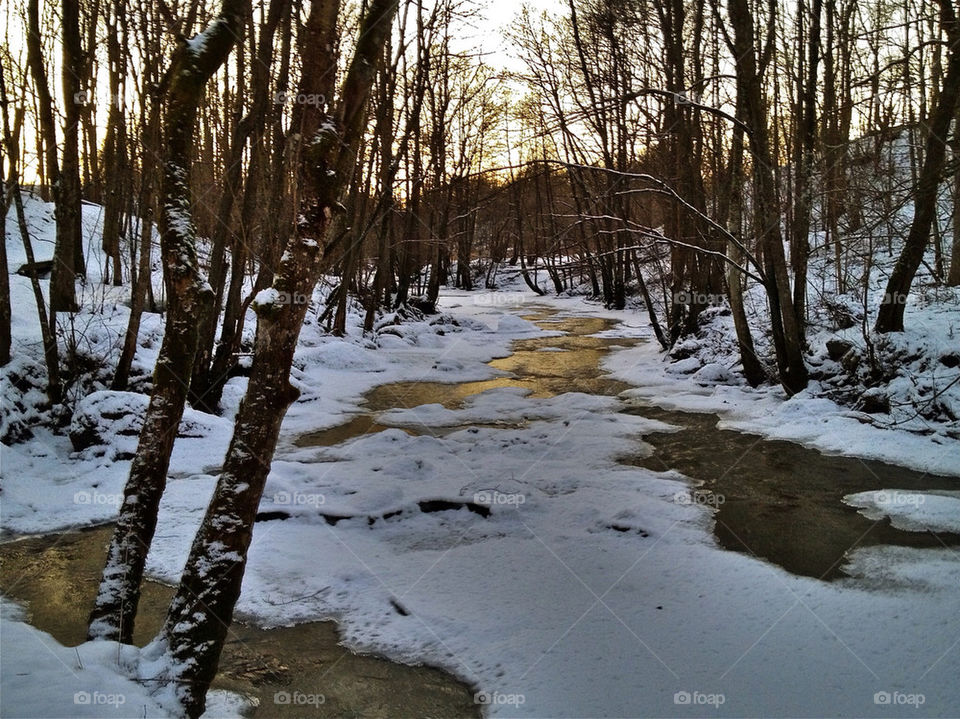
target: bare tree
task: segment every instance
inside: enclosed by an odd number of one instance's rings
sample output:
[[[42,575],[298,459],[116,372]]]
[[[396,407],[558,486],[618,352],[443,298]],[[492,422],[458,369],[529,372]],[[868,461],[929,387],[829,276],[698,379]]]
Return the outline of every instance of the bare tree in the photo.
[[[793,232],[790,239],[791,259],[794,276],[793,300],[797,324],[802,332],[806,323],[807,277],[812,201],[812,180],[814,161],[814,152],[817,136],[817,114],[816,109],[818,70],[820,53],[820,32],[823,0],[812,0],[809,22],[807,26],[807,55],[804,59],[802,45],[804,16],[807,11],[805,2],[797,5],[799,54],[801,72],[798,74],[797,125],[795,145],[796,179],[794,194]]]
[[[36,88],[39,130],[38,139],[44,150],[44,169],[47,181],[52,189],[57,229],[53,268],[51,275],[51,323],[57,311],[75,311],[77,307],[75,289],[74,246],[78,239],[74,234],[78,217],[72,222],[61,193],[63,186],[57,148],[58,143],[52,96],[48,84],[40,26],[39,0],[28,0],[27,9],[28,23],[26,40],[28,65]]]
[[[160,500],[166,484],[167,469],[185,404],[197,343],[197,319],[212,300],[212,292],[199,270],[196,251],[196,237],[190,210],[189,170],[198,108],[207,81],[225,61],[240,34],[249,7],[247,0],[223,0],[219,13],[203,33],[180,44],[167,72],[171,82],[166,92],[163,125],[165,155],[160,186],[160,211],[159,225],[167,300],[167,318],[163,341],[153,378],[153,389],[106,562],[88,631],[89,638],[107,638],[127,643],[131,642],[145,560],[154,534]]]
[[[153,91],[141,93],[139,100],[139,142],[135,144],[139,151],[139,185],[133,210],[138,217],[139,241],[131,237],[131,250],[139,243],[139,253],[135,268],[131,265],[131,286],[130,315],[121,352],[111,386],[115,390],[126,390],[132,365],[136,352],[142,316],[152,292],[151,267],[157,185],[155,174],[150,168],[154,158],[162,156],[161,126],[164,94],[170,79],[169,75],[161,77],[161,57],[159,33],[155,31],[159,24],[159,11],[154,7],[151,14],[141,14],[137,38],[144,61],[141,66],[141,73],[145,83]],[[129,216],[128,222],[134,223]]]
[[[771,3],[765,46],[759,52],[756,43],[757,29],[752,11],[747,0],[728,0],[728,14],[733,32],[732,47],[736,63],[738,103],[742,103],[743,118],[749,129],[750,147],[753,160],[754,208],[754,229],[763,254],[766,287],[781,384],[790,395],[806,388],[808,373],[803,360],[803,337],[794,309],[781,232],[774,172],[774,157],[770,147],[766,108],[762,94],[762,74],[767,66],[776,41],[774,27],[775,4]]]
[[[336,113],[331,116],[312,106],[304,113],[316,113],[315,132],[305,144],[301,167],[303,196],[299,232],[289,243],[277,271],[273,287],[260,293],[254,305],[258,318],[253,364],[246,394],[237,415],[234,432],[213,497],[191,549],[181,580],[159,639],[159,645],[174,662],[168,678],[176,682],[178,695],[189,717],[199,717],[204,710],[206,693],[215,673],[240,590],[256,515],[284,415],[299,393],[288,382],[293,356],[308,305],[291,299],[310,295],[319,278],[324,243],[345,186],[353,170],[360,141],[366,122],[366,104],[397,6],[396,0],[372,0],[360,25],[355,52],[346,75]],[[307,25],[322,21],[324,2],[313,3]],[[331,69],[305,63],[314,70],[302,79],[302,86],[312,88],[319,79],[311,73]]]
[[[62,62],[62,83],[65,121],[63,137],[63,148],[60,176],[61,185],[59,203],[64,206],[58,210],[58,226],[62,222],[65,227],[63,238],[65,245],[60,259],[53,264],[55,273],[59,264],[65,275],[64,282],[73,283],[77,277],[85,277],[85,268],[81,230],[82,195],[79,139],[82,111],[87,99],[82,83],[84,59],[81,34],[79,0],[62,0],[61,9],[63,64]],[[58,228],[58,245],[62,239]],[[51,274],[51,285],[55,284]]]
[[[14,205],[26,258],[39,320],[45,360],[48,375],[47,396],[52,404],[60,403],[62,393],[62,388],[60,379],[58,346],[48,316],[40,284],[19,182],[19,137],[23,122],[23,108],[18,112],[11,128],[7,109],[9,101],[4,74],[0,71],[0,113],[2,117],[3,145],[5,150],[8,167],[8,174],[6,182],[6,191],[9,201],[5,198],[8,208],[10,201]],[[2,217],[6,221],[6,211]],[[4,265],[6,260],[4,246]]]
[[[241,296],[246,278],[245,269],[254,244],[253,233],[254,216],[260,191],[259,183],[265,152],[263,141],[270,103],[269,90],[273,60],[275,32],[281,21],[290,11],[290,0],[271,0],[267,16],[262,25],[252,72],[250,109],[235,126],[228,153],[223,188],[212,240],[210,281],[215,293],[214,303],[201,314],[199,326],[199,347],[194,364],[191,386],[191,403],[201,409],[213,411],[219,403],[223,386],[235,364],[246,308]],[[226,281],[225,247],[231,234],[231,271],[218,348],[214,354],[214,338]],[[242,194],[240,216],[236,228],[230,220],[237,200]],[[245,166],[243,159],[249,143],[251,148],[249,165]],[[243,187],[244,173],[247,181]]]
[[[123,98],[127,71],[127,52],[124,41],[127,32],[128,24],[123,5],[119,0],[115,0],[106,19],[107,27],[107,47],[110,95],[106,134],[102,156],[104,180],[104,212],[102,244],[105,255],[104,279],[108,280],[112,272],[113,284],[120,286],[123,281],[120,242],[123,223],[123,211],[128,208],[127,196],[133,183],[132,168],[129,159],[127,129]]]
[[[751,386],[757,386],[766,379],[766,373],[762,363],[756,353],[753,338],[744,305],[744,288],[746,277],[737,267],[743,265],[746,258],[742,243],[734,240],[741,238],[743,207],[743,183],[744,127],[738,123],[734,128],[728,165],[727,190],[722,197],[718,211],[719,221],[727,223],[728,230],[733,239],[729,239],[726,244],[726,256],[730,261],[726,266],[727,292],[733,318],[744,375]]]
[[[957,162],[954,170],[953,179],[953,187],[952,244],[950,264],[946,284],[955,287],[960,286],[960,162]],[[960,122],[954,119],[955,127],[952,138],[951,149],[953,158],[960,158],[960,133],[958,129]]]
[[[914,217],[904,246],[888,281],[875,326],[876,331],[880,333],[903,331],[905,305],[913,280],[922,261],[936,213],[937,197],[946,156],[947,135],[960,97],[960,25],[952,0],[939,0],[941,11],[941,24],[949,42],[946,73],[934,108],[930,118],[922,167],[914,192]]]

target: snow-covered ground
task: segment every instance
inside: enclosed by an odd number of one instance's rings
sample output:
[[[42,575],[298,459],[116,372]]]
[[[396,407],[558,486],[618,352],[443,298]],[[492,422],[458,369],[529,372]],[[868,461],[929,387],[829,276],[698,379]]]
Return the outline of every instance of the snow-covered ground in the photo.
[[[477,686],[477,700],[494,716],[956,716],[960,708],[959,555],[953,550],[860,549],[850,553],[849,580],[827,583],[796,576],[747,555],[721,550],[712,538],[712,509],[691,501],[684,477],[618,464],[617,457],[643,449],[642,434],[665,427],[656,421],[617,412],[622,400],[573,393],[536,399],[513,388],[493,389],[452,410],[434,406],[384,412],[380,421],[397,427],[331,447],[298,447],[294,440],[304,433],[340,424],[358,412],[362,394],[375,385],[402,380],[473,381],[497,375],[485,362],[508,353],[511,340],[547,334],[521,317],[535,303],[572,315],[608,316],[622,322],[605,336],[648,337],[646,317],[634,311],[610,312],[576,298],[539,298],[511,287],[501,293],[443,293],[439,318],[404,322],[365,340],[354,322],[346,340],[325,336],[314,322],[305,328],[293,378],[303,393],[288,415],[261,509],[290,516],[257,524],[237,612],[267,627],[330,617],[339,620],[347,645],[405,661],[440,665]],[[941,433],[922,436],[861,423],[840,405],[812,395],[785,401],[778,389],[716,384],[716,374],[677,374],[649,342],[611,352],[604,366],[638,387],[627,395],[679,408],[720,411],[726,425],[947,474],[959,474],[960,443]],[[32,438],[3,448],[2,528],[11,533],[44,532],[111,519],[128,472],[130,435],[106,432],[107,442],[74,453],[68,437],[34,426]],[[164,709],[126,677],[142,674],[135,651],[99,643],[67,650],[4,611],[0,653],[3,716],[80,716],[75,692],[125,695],[114,716],[154,716]],[[244,379],[228,384],[225,418],[190,413],[177,447],[147,572],[174,583],[209,499],[230,433],[230,409],[242,395]],[[847,498],[857,507],[906,526],[954,527],[955,498],[942,493],[928,504],[879,496]],[[23,278],[12,277],[17,331],[27,332],[35,314]],[[127,316],[118,299],[94,340],[106,343]],[[148,367],[157,348],[155,318],[148,318],[142,366]],[[425,512],[419,504],[434,500],[474,504],[458,510]],[[208,716],[230,715],[239,709],[235,699],[220,695]],[[126,395],[100,395],[77,408],[122,404]],[[38,358],[35,345],[15,367]],[[322,515],[351,517],[331,525]]]
[[[4,657],[0,701],[0,712],[5,717],[35,717],[49,719],[60,717],[75,719],[89,717],[93,719],[165,717],[170,715],[157,701],[148,687],[131,679],[137,672],[138,649],[106,642],[90,642],[75,648],[65,648],[50,636],[27,623],[20,608],[6,601],[0,607],[1,626],[0,645]],[[240,717],[246,705],[238,696],[221,690],[212,690],[208,696],[208,717]]]

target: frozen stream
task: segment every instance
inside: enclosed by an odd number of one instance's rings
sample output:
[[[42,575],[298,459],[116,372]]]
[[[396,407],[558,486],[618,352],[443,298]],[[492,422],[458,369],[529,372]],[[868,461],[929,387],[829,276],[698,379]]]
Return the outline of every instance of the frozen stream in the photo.
[[[845,577],[842,567],[846,553],[853,548],[882,544],[916,548],[960,545],[960,535],[901,531],[885,521],[872,522],[841,501],[845,494],[894,487],[907,492],[935,493],[955,489],[958,480],[938,477],[878,463],[824,455],[795,444],[717,429],[715,415],[685,413],[623,403],[621,411],[665,422],[681,429],[637,437],[637,452],[620,457],[621,464],[684,475],[692,480],[684,502],[714,506],[714,536],[721,547],[759,557],[797,575],[829,580]],[[302,708],[274,704],[273,695],[293,686],[321,685],[327,701],[310,716],[459,716],[480,714],[471,687],[438,670],[399,664],[345,650],[332,621],[265,630],[237,622],[225,653],[217,685],[259,697],[263,716],[301,716]],[[491,388],[524,388],[532,398],[552,398],[569,391],[615,398],[630,385],[601,376],[600,361],[611,348],[638,341],[597,335],[615,327],[615,321],[588,317],[565,317],[544,306],[524,315],[555,335],[514,341],[511,355],[489,363],[504,375],[483,381],[452,383],[427,381],[384,383],[366,394],[361,412],[339,425],[299,436],[298,447],[330,447],[391,428],[381,413],[435,403],[452,410],[463,408],[469,399]],[[80,644],[110,530],[102,528],[22,539],[0,545],[0,591],[29,605],[31,623],[68,645]],[[172,590],[162,584],[147,582],[138,621],[138,643],[148,640],[160,625]],[[515,419],[440,427],[405,424],[400,428],[409,434],[441,437],[468,427],[522,429],[526,424]],[[264,511],[262,522],[285,520],[284,512]],[[420,504],[423,512],[442,512],[456,507]]]
[[[643,441],[654,446],[655,452],[621,458],[622,463],[660,471],[674,470],[695,481],[689,500],[716,508],[715,537],[724,548],[757,556],[796,574],[829,580],[845,576],[841,568],[846,553],[858,547],[880,544],[924,548],[960,545],[960,534],[903,531],[892,527],[889,521],[873,522],[842,502],[843,495],[894,487],[903,492],[932,492],[957,490],[957,478],[940,477],[870,460],[827,455],[792,442],[769,440],[741,432],[717,429],[717,415],[674,411],[651,406],[625,406],[622,412],[651,418],[679,427],[680,431],[647,435]],[[637,340],[592,336],[614,328],[616,321],[586,317],[558,317],[555,311],[544,308],[523,316],[563,335],[514,341],[512,354],[489,364],[512,375],[489,380],[451,384],[427,381],[390,383],[378,386],[366,395],[365,405],[369,411],[335,427],[300,437],[300,446],[326,446],[387,429],[377,421],[378,413],[397,408],[411,408],[434,403],[456,410],[469,397],[494,388],[516,387],[528,390],[531,397],[544,398],[568,392],[615,396],[630,387],[626,383],[603,377],[599,363],[609,348],[630,344]],[[404,431],[440,436],[464,427],[403,426]]]

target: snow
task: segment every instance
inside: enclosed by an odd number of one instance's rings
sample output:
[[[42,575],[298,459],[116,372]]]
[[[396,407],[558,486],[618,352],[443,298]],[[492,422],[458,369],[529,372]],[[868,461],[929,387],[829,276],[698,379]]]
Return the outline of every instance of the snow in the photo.
[[[708,364],[697,370],[693,376],[693,380],[704,386],[716,384],[728,384],[736,381],[732,372],[722,364],[715,362]]]
[[[910,593],[954,591],[960,582],[960,563],[947,553],[906,547],[874,546],[856,549],[849,555],[845,569],[858,582],[884,588],[888,592],[895,589]],[[943,657],[945,661],[951,658],[948,651]]]
[[[217,17],[201,32],[195,36],[186,40],[186,44],[189,49],[195,56],[199,56],[205,49],[210,38],[217,32],[219,27],[227,22],[223,17]]]
[[[0,714],[7,717],[46,719],[91,717],[95,719],[170,716],[170,707],[158,702],[155,690],[136,681],[139,650],[109,642],[88,642],[72,648],[64,647],[50,636],[25,622],[22,609],[5,600],[0,605],[2,628],[0,635],[0,654],[8,658],[16,656],[16,668],[7,666],[2,676],[3,691],[0,695]],[[242,716],[249,705],[236,695],[220,690],[209,692],[205,717],[223,719]]]
[[[256,307],[273,305],[278,301],[280,293],[273,287],[269,287],[258,292],[254,299],[252,304]]]
[[[690,374],[700,370],[702,364],[700,360],[694,357],[689,357],[679,361],[668,366],[666,369],[667,373],[679,375]]]
[[[356,345],[345,343],[326,343],[318,347],[302,351],[303,363],[316,364],[332,370],[346,370],[372,372],[385,372],[389,364],[383,360],[378,353],[372,352]]]
[[[904,530],[924,532],[928,531],[960,533],[960,492],[949,495],[928,493],[905,492],[897,490],[877,490],[846,495],[844,502],[860,509],[860,513],[872,520],[878,520],[889,517],[894,527]]]
[[[623,396],[642,404],[651,402],[666,409],[715,413],[720,416],[719,427],[762,435],[767,438],[790,440],[829,454],[841,454],[908,466],[923,471],[948,476],[960,476],[960,442],[943,432],[952,429],[948,424],[923,433],[877,426],[866,416],[821,395],[816,381],[806,390],[788,400],[780,388],[767,385],[754,389],[739,380],[734,384],[723,383],[722,376],[730,370],[714,361],[701,368],[697,356],[670,363],[663,360],[663,356],[652,342],[633,347],[614,350],[603,363],[612,376],[636,386]]]
[[[530,322],[512,314],[506,314],[500,317],[497,326],[498,333],[508,334],[519,333],[539,332],[538,328]]]
[[[494,388],[450,408],[437,404],[380,412],[376,420],[390,428],[331,447],[297,446],[299,436],[340,424],[363,412],[362,395],[376,385],[403,380],[479,381],[499,376],[486,362],[508,354],[511,340],[555,335],[518,316],[535,306],[550,306],[567,316],[606,316],[623,322],[603,337],[648,340],[650,332],[636,311],[609,311],[575,298],[536,297],[513,286],[510,302],[473,302],[469,293],[443,291],[438,318],[381,319],[377,334],[363,336],[359,308],[350,310],[347,338],[330,337],[309,313],[291,377],[302,396],[288,411],[260,511],[284,510],[288,518],[257,523],[237,613],[265,627],[336,618],[347,646],[406,662],[439,665],[476,686],[478,703],[492,716],[945,716],[960,706],[958,635],[960,557],[953,549],[852,548],[845,566],[850,578],[832,584],[794,575],[754,557],[722,550],[713,539],[714,509],[689,499],[691,483],[676,472],[660,473],[619,463],[618,458],[651,452],[642,436],[669,426],[618,410],[625,402],[720,413],[722,426],[801,442],[827,451],[877,458],[947,475],[960,472],[960,444],[943,431],[921,434],[876,426],[813,389],[788,401],[777,387],[750,388],[738,382],[720,353],[667,363],[651,340],[612,350],[603,364],[607,372],[636,386],[619,399],[573,393],[541,398],[515,388]],[[94,381],[97,392],[76,403],[79,417],[92,417],[105,442],[75,453],[69,439],[31,419],[33,437],[3,447],[3,528],[10,533],[48,532],[112,519],[129,470],[128,448],[145,398],[111,393]],[[79,691],[124,696],[118,715],[165,716],[168,698],[131,680],[157,675],[155,654],[101,642],[67,649],[5,610],[3,620],[3,716],[111,716],[110,703],[89,710],[72,702]],[[224,393],[224,417],[185,414],[189,436],[178,439],[146,572],[156,579],[175,583],[213,490],[245,379],[234,378]],[[869,517],[889,516],[896,527],[957,531],[957,493],[903,493],[883,487],[846,498]],[[22,278],[11,276],[17,341],[25,348],[19,373],[39,362],[32,298]],[[89,313],[89,346],[105,355],[126,324],[121,295],[108,295],[115,311],[97,324]],[[146,370],[156,359],[160,318],[147,315],[136,365]],[[45,206],[31,201],[38,251],[51,236]],[[208,715],[231,716],[240,710],[237,698],[217,694]],[[27,382],[16,396],[26,407],[37,388]]]

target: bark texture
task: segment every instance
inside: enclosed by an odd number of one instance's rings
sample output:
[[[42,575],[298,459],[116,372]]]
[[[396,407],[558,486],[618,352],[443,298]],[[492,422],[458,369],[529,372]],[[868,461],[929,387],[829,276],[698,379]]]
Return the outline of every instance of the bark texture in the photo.
[[[397,8],[396,0],[373,0],[362,20],[356,50],[345,79],[338,115],[320,117],[316,131],[305,144],[301,168],[303,196],[298,233],[288,244],[271,287],[260,294],[254,305],[258,320],[253,360],[247,393],[238,412],[234,432],[219,481],[204,520],[194,540],[178,590],[154,648],[166,652],[172,662],[169,679],[175,682],[178,696],[188,717],[199,717],[204,711],[206,694],[213,679],[240,590],[256,514],[285,412],[298,394],[289,381],[292,360],[308,304],[292,302],[291,297],[310,296],[319,276],[322,248],[345,185],[353,169],[359,141],[365,124],[367,100],[381,52]],[[322,22],[325,8],[321,1],[313,4],[308,24]],[[303,82],[312,84],[317,78],[306,76]],[[321,63],[311,65],[324,71]]]
[[[246,0],[224,0],[221,11],[204,32],[184,44],[177,52],[169,72],[171,83],[166,94],[163,130],[165,157],[161,180],[159,227],[164,276],[168,302],[164,337],[153,378],[153,389],[123,499],[88,630],[88,636],[131,643],[145,561],[155,530],[160,499],[164,491],[170,457],[184,408],[197,344],[197,319],[212,299],[212,290],[199,272],[190,207],[189,170],[197,112],[206,83],[227,58],[240,32],[248,6]]]

